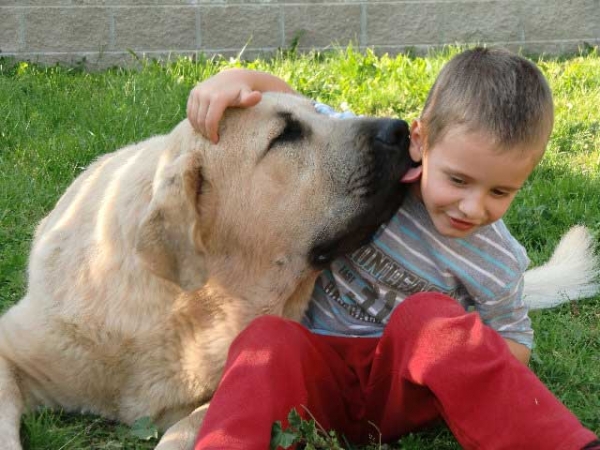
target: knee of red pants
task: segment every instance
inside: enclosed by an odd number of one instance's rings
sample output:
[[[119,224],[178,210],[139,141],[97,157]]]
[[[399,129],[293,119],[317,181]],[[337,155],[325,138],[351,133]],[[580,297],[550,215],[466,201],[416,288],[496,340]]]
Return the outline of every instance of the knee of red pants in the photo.
[[[232,360],[238,357],[242,353],[255,352],[268,352],[270,359],[274,357],[287,358],[292,353],[297,354],[304,348],[308,332],[303,326],[295,322],[277,316],[269,315],[265,315],[255,319],[235,338],[230,347],[229,351],[228,360]],[[294,348],[294,352],[289,351]]]
[[[298,323],[274,316],[263,316],[250,323],[232,343],[226,364],[223,378],[219,390],[225,389],[232,395],[240,384],[236,381],[243,379],[245,387],[257,383],[253,393],[262,392],[261,407],[269,412],[271,421],[280,420],[287,427],[286,417],[293,407],[301,416],[307,417],[306,410],[301,406],[308,407],[323,425],[330,425],[329,416],[325,411],[331,412],[333,405],[339,405],[338,411],[342,414],[344,407],[341,396],[336,395],[339,376],[334,376],[335,369],[345,365],[327,343]]]
[[[399,356],[398,367],[429,367],[428,364],[452,358],[455,352],[462,352],[482,344],[485,327],[476,313],[468,313],[457,301],[446,295],[438,293],[419,293],[408,298],[395,309],[380,341],[380,348],[389,354],[394,354]],[[409,378],[420,383],[421,376],[414,372]]]
[[[270,346],[287,345],[300,338],[304,333],[302,325],[287,319],[277,316],[266,315],[258,317],[248,324],[233,341],[231,345],[230,351],[234,350],[239,346],[245,347],[249,345],[253,345],[263,346],[267,344]]]
[[[302,374],[301,358],[297,358],[297,348],[302,348],[301,337],[305,330],[298,324],[275,316],[261,316],[249,324],[236,338],[231,345],[223,375],[218,388],[212,399],[197,440],[195,448],[268,448],[272,422],[280,420],[286,425],[285,419],[291,408],[299,402],[295,398],[305,399],[305,390],[300,378]]]
[[[388,327],[394,328],[398,321],[402,323],[401,329],[418,331],[428,324],[433,320],[437,318],[452,318],[461,316],[466,314],[465,309],[453,298],[441,293],[433,292],[425,292],[412,295],[405,299],[393,312],[388,323]]]

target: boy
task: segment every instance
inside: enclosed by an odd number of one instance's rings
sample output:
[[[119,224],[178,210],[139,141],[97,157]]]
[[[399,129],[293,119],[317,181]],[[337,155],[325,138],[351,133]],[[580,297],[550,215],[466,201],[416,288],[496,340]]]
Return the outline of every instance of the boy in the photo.
[[[600,448],[594,436],[558,401],[526,367],[534,334],[522,298],[523,274],[529,262],[523,248],[512,237],[500,219],[544,153],[553,125],[552,97],[545,78],[533,63],[506,51],[477,48],[458,54],[443,68],[429,94],[422,115],[411,126],[410,154],[422,173],[398,213],[368,245],[335,262],[318,279],[305,320],[306,328],[276,317],[259,317],[232,343],[222,381],[213,398],[196,443],[196,449],[221,448],[266,449],[269,445],[271,423],[285,418],[292,407],[306,415],[303,405],[325,429],[335,429],[355,442],[364,442],[374,435],[387,442],[442,417],[465,449],[565,449]],[[294,92],[286,83],[268,74],[241,70],[223,72],[195,87],[188,101],[188,118],[199,131],[216,142],[218,120],[228,106],[249,107],[259,102],[263,91]],[[321,113],[335,114],[324,105],[315,105]]]

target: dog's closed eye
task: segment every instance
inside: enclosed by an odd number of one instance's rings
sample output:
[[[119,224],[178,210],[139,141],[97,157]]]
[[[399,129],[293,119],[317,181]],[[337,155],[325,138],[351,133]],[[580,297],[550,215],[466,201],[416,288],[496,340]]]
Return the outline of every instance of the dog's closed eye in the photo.
[[[275,146],[300,140],[304,138],[305,135],[303,125],[289,113],[280,113],[284,121],[284,125],[280,132],[270,142],[267,151],[271,150]]]

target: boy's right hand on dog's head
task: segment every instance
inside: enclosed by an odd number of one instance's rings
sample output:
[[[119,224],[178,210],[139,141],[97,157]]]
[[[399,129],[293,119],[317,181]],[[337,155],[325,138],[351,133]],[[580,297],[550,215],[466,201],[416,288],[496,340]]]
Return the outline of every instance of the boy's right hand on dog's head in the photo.
[[[194,87],[190,93],[187,103],[187,116],[194,129],[215,144],[218,142],[218,125],[227,107],[250,107],[255,105],[262,99],[262,92],[253,89],[242,81],[237,80],[234,73],[223,72],[213,77],[208,79]]]
[[[193,127],[204,136],[214,143],[218,143],[218,125],[227,107],[240,107],[244,108],[256,105],[262,99],[262,92],[270,91],[297,94],[285,81],[269,73],[237,68],[238,69],[229,69],[219,73],[197,85],[191,92],[187,104],[187,116]]]

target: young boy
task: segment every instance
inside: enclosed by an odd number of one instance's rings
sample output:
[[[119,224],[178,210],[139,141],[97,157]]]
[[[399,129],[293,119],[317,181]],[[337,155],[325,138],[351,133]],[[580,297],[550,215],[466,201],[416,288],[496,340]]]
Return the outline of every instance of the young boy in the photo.
[[[421,176],[397,214],[368,245],[334,262],[318,279],[303,326],[277,317],[262,317],[253,322],[232,344],[221,383],[213,398],[196,443],[196,449],[268,449],[272,423],[280,419],[285,425],[288,412],[294,407],[306,417],[306,409],[325,429],[335,429],[357,443],[374,438],[389,441],[442,417],[464,449],[565,449],[600,448],[599,443],[526,367],[534,334],[522,299],[523,275],[529,261],[522,246],[510,235],[501,218],[543,154],[554,123],[551,91],[536,65],[508,51],[477,48],[460,53],[445,65],[431,90],[420,118],[412,123],[410,153],[415,163],[420,163]],[[188,118],[199,131],[216,143],[218,123],[226,107],[249,107],[259,102],[263,91],[294,92],[285,82],[269,74],[242,70],[224,71],[194,88],[188,100]],[[325,114],[336,114],[323,104],[315,107]]]

